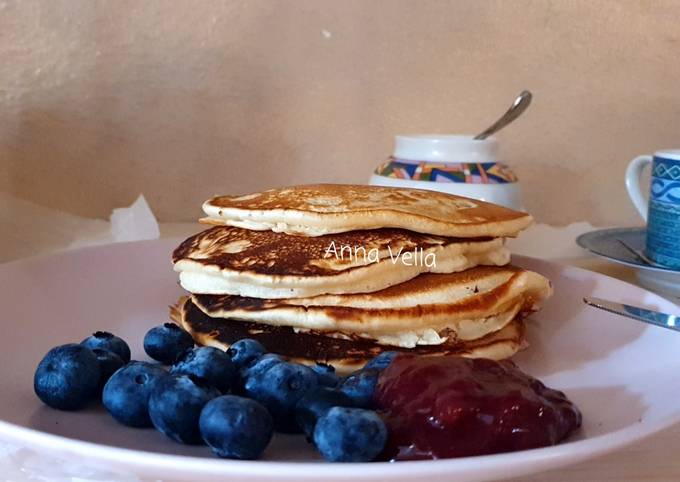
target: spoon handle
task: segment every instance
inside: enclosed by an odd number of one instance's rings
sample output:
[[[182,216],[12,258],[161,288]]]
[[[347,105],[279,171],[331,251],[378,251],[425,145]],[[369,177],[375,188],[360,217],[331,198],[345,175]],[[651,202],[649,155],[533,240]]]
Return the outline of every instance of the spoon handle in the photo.
[[[532,93],[526,90],[521,92],[512,105],[498,120],[483,132],[474,137],[475,140],[483,140],[501,129],[516,119],[527,109],[531,102],[532,98]]]

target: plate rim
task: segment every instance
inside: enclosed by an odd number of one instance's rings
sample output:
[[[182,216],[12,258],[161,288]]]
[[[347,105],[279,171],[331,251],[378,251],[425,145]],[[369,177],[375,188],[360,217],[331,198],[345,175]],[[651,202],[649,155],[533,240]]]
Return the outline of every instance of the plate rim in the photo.
[[[421,460],[402,462],[327,463],[321,460],[316,462],[241,460],[212,458],[170,454],[112,446],[80,440],[24,427],[0,420],[0,434],[5,440],[26,443],[31,449],[42,448],[52,452],[67,453],[115,463],[120,467],[130,466],[147,470],[153,469],[174,470],[179,475],[190,473],[195,475],[222,476],[230,475],[271,476],[277,472],[286,475],[293,475],[300,480],[317,480],[320,476],[332,480],[345,480],[350,476],[375,477],[377,481],[387,476],[396,480],[419,476],[466,473],[469,469],[466,465],[484,465],[487,473],[503,470],[509,476],[515,477],[559,468],[595,458],[631,445],[680,422],[680,412],[646,424],[641,423],[591,438],[567,442],[547,447],[498,454],[431,460]],[[577,444],[581,450],[575,454],[569,449]],[[342,473],[337,472],[338,465],[343,466]],[[516,460],[521,452],[522,460]]]

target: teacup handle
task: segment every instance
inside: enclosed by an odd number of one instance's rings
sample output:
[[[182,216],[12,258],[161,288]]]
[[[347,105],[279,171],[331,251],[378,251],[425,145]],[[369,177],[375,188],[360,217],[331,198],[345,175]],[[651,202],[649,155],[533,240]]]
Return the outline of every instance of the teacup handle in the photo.
[[[653,157],[649,155],[641,155],[630,161],[626,171],[625,182],[628,193],[634,205],[644,220],[647,221],[648,203],[646,199],[644,198],[640,183],[641,174],[645,167],[653,162]]]

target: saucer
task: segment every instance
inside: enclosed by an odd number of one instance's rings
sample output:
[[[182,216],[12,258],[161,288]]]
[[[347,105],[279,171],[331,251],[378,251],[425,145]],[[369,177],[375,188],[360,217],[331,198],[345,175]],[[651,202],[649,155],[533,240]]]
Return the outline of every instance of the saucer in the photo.
[[[636,276],[641,283],[652,290],[667,296],[680,297],[680,270],[646,264],[643,259],[630,250],[642,251],[645,247],[646,228],[613,228],[593,231],[583,234],[576,238],[576,244],[594,254],[614,262],[635,268]]]

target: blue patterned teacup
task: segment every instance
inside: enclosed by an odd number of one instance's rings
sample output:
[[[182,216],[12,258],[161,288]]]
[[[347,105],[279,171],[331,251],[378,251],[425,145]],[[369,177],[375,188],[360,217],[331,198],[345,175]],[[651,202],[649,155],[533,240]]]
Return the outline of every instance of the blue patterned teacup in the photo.
[[[672,268],[680,269],[680,149],[657,151],[653,156],[645,155],[637,157],[630,162],[626,174],[626,187],[633,203],[647,223],[647,231],[645,255],[656,263]],[[640,186],[640,177],[644,167],[652,165],[650,194],[648,203],[644,198]]]

